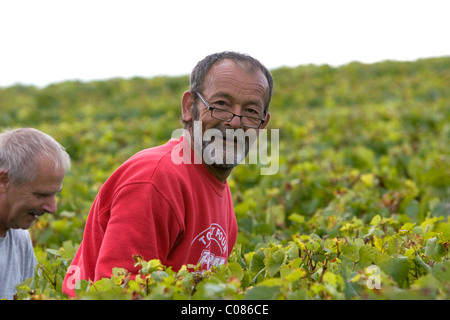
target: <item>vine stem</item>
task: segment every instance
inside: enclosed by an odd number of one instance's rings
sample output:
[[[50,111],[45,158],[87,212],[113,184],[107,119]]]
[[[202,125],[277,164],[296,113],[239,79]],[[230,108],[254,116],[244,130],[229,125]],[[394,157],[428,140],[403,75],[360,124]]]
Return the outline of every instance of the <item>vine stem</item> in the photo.
[[[252,280],[249,285],[249,286],[254,284],[256,281],[258,277],[262,272],[266,270],[266,267],[265,267],[263,268],[262,268]]]
[[[56,275],[55,277],[55,281],[52,281],[51,277],[47,274],[46,269],[43,265],[39,264],[39,270],[40,268],[43,272],[45,276],[48,280],[53,286],[56,291]]]
[[[319,283],[322,283],[323,278],[324,274],[327,269],[327,266],[329,257],[327,255],[324,265],[319,281]]]

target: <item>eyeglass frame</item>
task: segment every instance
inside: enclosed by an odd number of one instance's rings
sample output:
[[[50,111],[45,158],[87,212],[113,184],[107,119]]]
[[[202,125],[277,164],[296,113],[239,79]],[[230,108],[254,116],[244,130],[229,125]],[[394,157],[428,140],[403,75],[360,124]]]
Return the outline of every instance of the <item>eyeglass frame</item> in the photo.
[[[235,116],[239,117],[242,125],[243,126],[248,128],[259,129],[261,126],[266,120],[266,118],[264,119],[260,119],[262,118],[248,116],[240,115],[234,113],[230,111],[215,107],[211,106],[210,104],[203,96],[200,92],[196,92],[193,94],[196,94],[202,101],[206,107],[207,109],[211,111],[211,117],[218,120],[223,121],[230,122]],[[230,113],[232,115],[230,119],[228,120],[221,119],[213,116],[213,110],[215,109],[220,110],[224,112]],[[242,123],[242,117],[247,118],[260,120],[260,124],[259,125],[255,127],[253,126],[249,126]]]

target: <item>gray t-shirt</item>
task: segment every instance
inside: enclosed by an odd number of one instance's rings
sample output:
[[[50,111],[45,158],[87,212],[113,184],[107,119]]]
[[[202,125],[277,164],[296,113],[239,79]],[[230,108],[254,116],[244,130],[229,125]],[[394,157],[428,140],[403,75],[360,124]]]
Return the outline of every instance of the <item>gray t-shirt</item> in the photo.
[[[37,261],[34,253],[30,235],[28,230],[16,229],[9,229],[3,238],[0,237],[0,299],[13,299],[13,296],[16,292],[16,286],[27,279],[33,277],[34,271],[34,267],[37,263]]]

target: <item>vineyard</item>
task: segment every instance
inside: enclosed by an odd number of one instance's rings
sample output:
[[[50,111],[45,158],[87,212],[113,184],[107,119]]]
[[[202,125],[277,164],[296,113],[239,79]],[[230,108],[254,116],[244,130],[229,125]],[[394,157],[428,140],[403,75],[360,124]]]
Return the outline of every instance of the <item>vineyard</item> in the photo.
[[[351,63],[340,67],[310,65],[272,70],[275,82],[269,129],[279,129],[279,171],[273,175],[260,175],[261,164],[242,164],[235,169],[229,179],[239,230],[237,243],[226,265],[205,274],[189,272],[184,268],[176,272],[155,260],[145,261],[138,255],[131,257],[140,268],[140,275],[133,280],[125,269],[115,268],[111,278],[91,283],[80,281],[77,299],[224,299],[239,300],[356,299],[360,300],[385,299],[450,299],[450,56],[409,62],[386,61],[374,64]],[[188,76],[121,79],[88,82],[70,81],[41,88],[19,85],[0,89],[0,129],[11,127],[34,127],[51,135],[68,149],[73,167],[64,180],[57,213],[41,217],[30,230],[39,264],[34,277],[19,285],[17,299],[68,299],[61,291],[62,280],[82,238],[86,218],[93,200],[102,184],[119,165],[137,151],[165,143],[176,129],[181,128],[181,95],[189,87]]]

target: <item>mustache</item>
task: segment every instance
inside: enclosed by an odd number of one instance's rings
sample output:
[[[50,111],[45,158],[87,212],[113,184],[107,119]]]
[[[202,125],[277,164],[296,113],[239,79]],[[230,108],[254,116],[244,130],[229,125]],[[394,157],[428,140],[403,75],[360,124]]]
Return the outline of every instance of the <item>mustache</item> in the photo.
[[[218,126],[211,129],[213,129],[219,131],[224,139],[230,141],[245,143],[245,144],[249,143],[250,137],[248,137],[243,129],[236,129],[224,128],[220,126]],[[213,140],[217,137],[213,136]],[[255,130],[253,129],[247,129],[250,130]]]
[[[30,212],[29,213],[36,216],[40,216],[48,212],[44,210],[32,209],[28,211]]]

